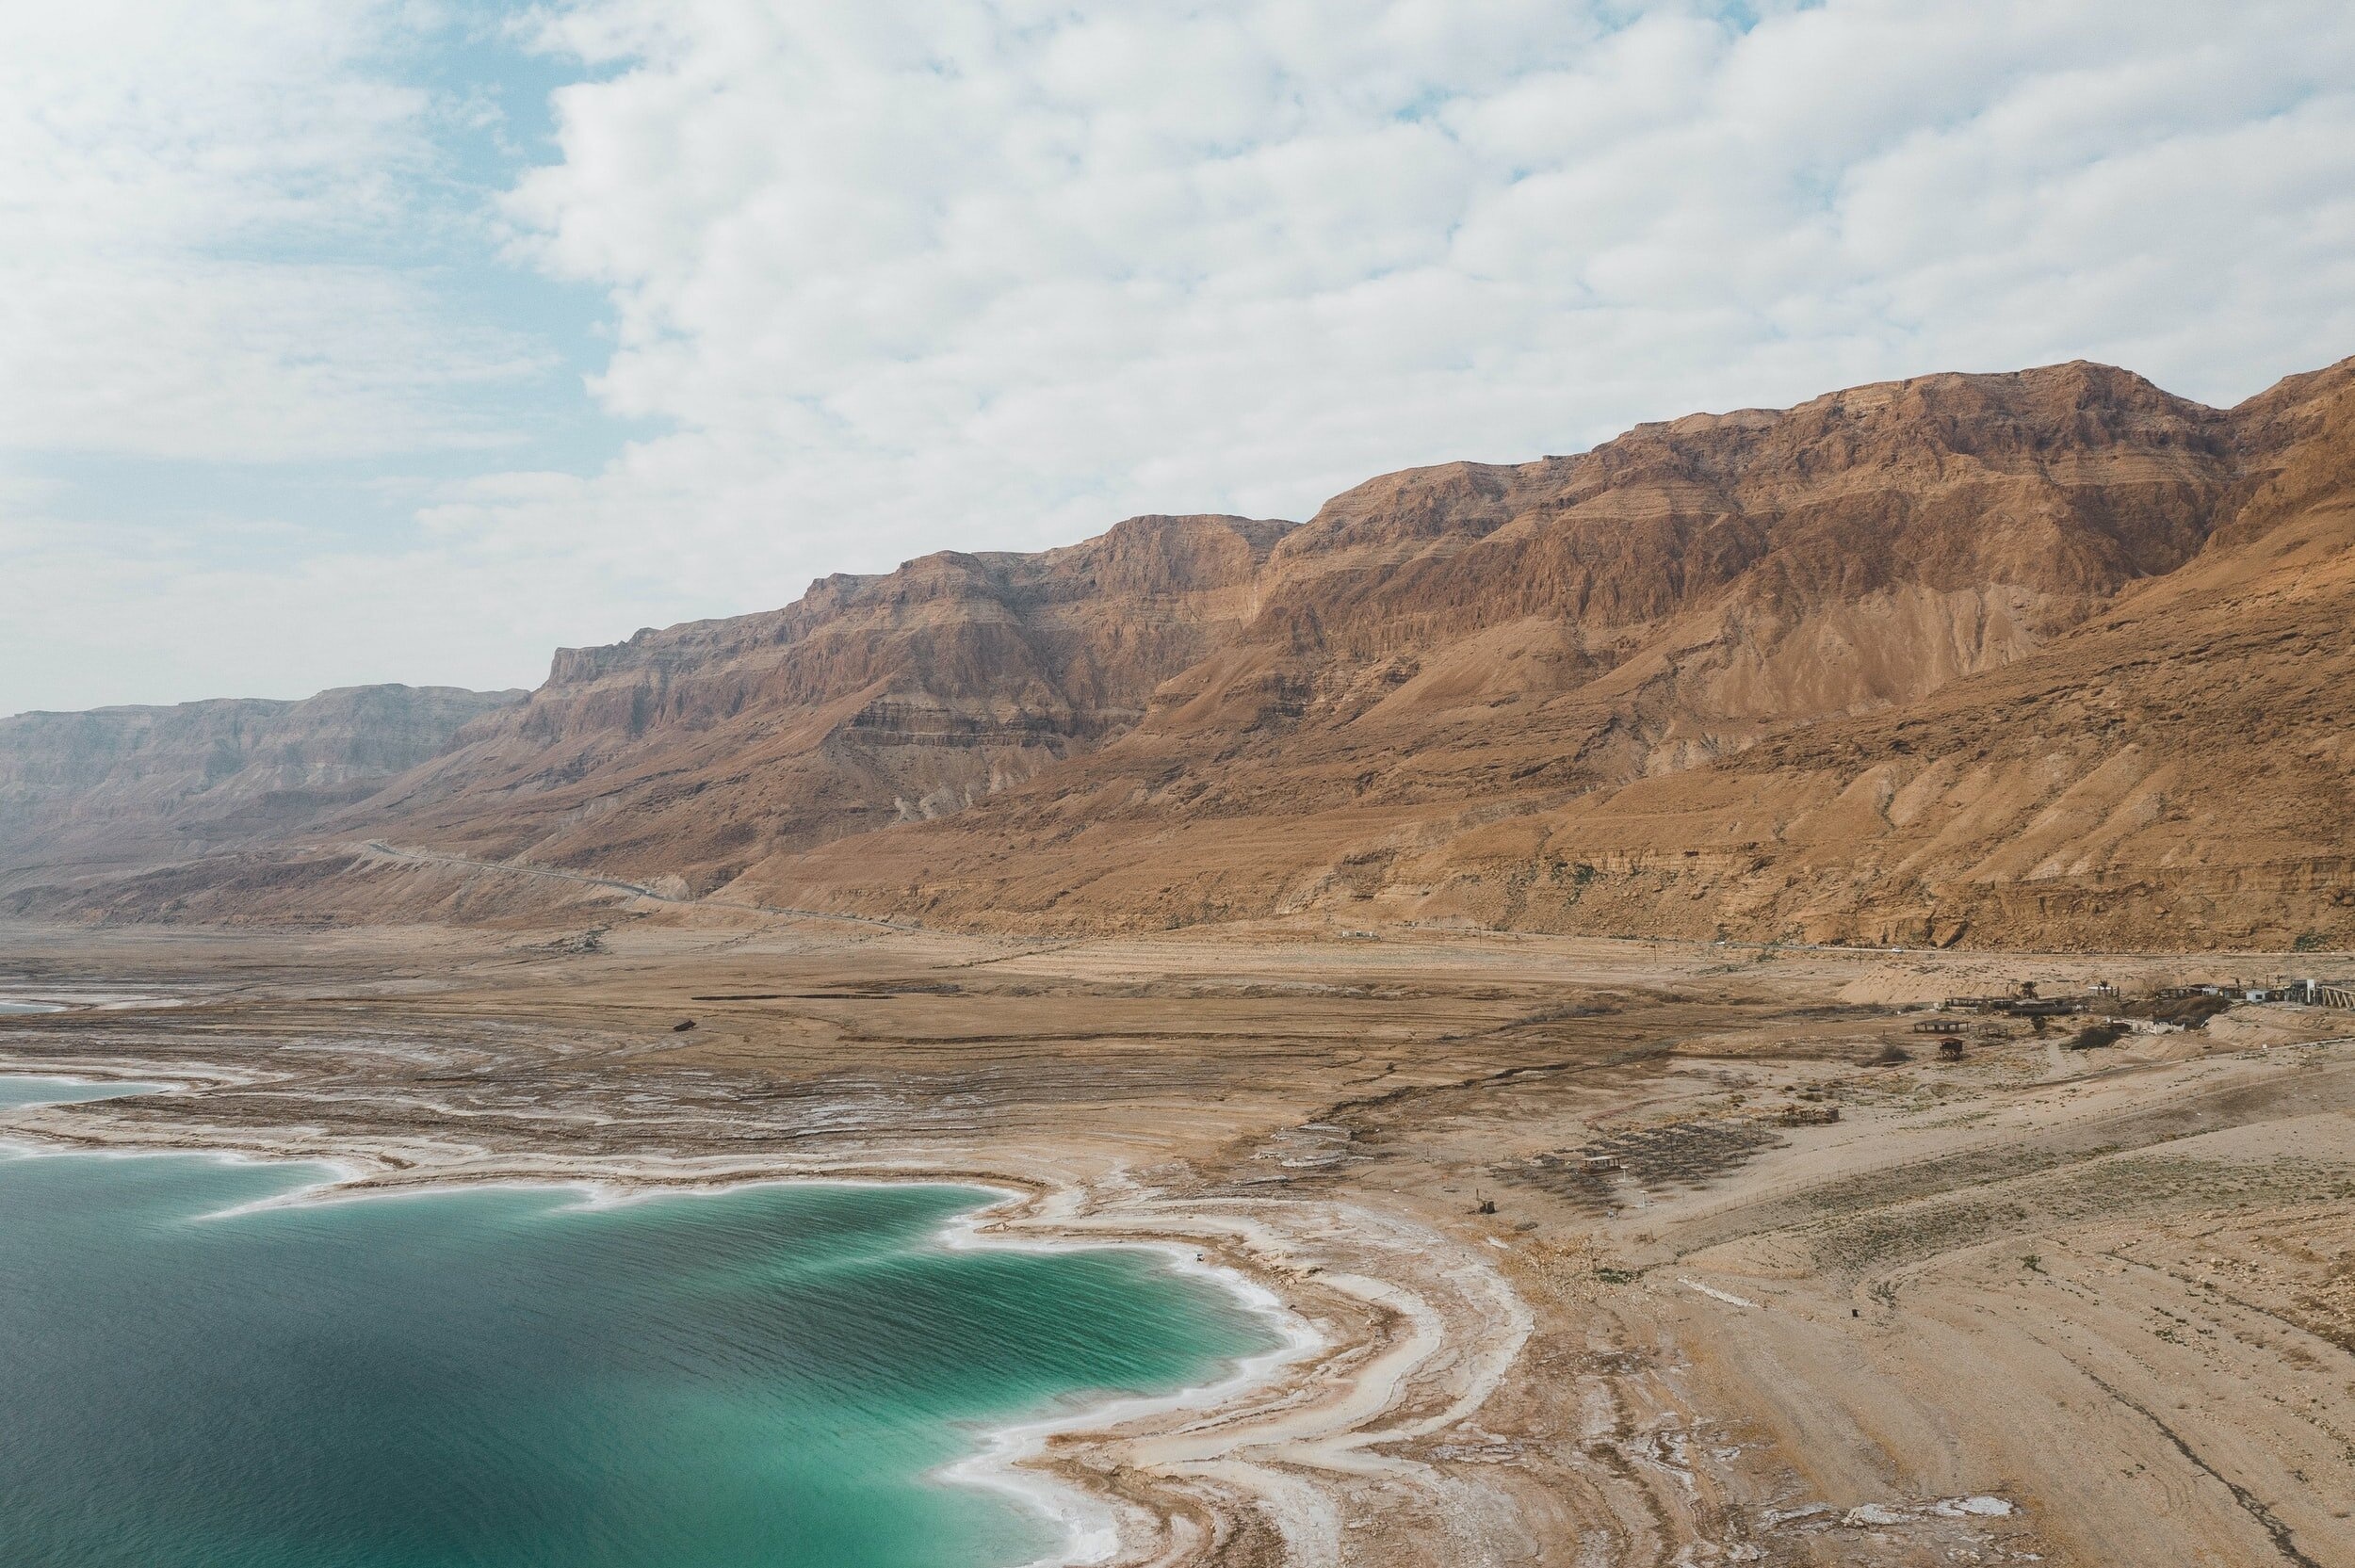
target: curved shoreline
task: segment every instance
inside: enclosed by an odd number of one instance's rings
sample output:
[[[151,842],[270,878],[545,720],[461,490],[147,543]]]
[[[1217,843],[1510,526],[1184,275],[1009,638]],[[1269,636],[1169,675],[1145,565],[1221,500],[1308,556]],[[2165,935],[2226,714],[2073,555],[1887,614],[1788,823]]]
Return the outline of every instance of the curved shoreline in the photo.
[[[2235,1010],[2201,1036],[2138,1037],[2095,1060],[2021,1036],[1971,1048],[1962,1063],[1865,1070],[1898,1013],[2014,980],[2016,961],[1992,954],[1726,953],[1702,946],[1414,932],[1360,948],[1307,926],[1260,925],[1048,945],[944,936],[846,944],[823,932],[652,922],[592,954],[566,933],[385,927],[318,932],[27,927],[21,946],[44,983],[190,989],[189,1010],[5,1019],[0,1067],[56,1076],[202,1080],[200,1091],[23,1111],[6,1120],[78,1148],[203,1147],[347,1161],[353,1191],[516,1179],[588,1181],[606,1200],[755,1179],[964,1181],[1022,1195],[970,1220],[994,1241],[1163,1242],[1267,1285],[1324,1336],[1320,1348],[1199,1413],[1072,1412],[1100,1429],[1010,1437],[998,1472],[1118,1525],[1118,1568],[1440,1568],[1512,1562],[1815,1560],[2165,1560],[2189,1538],[2220,1560],[2262,1558],[2271,1542],[2239,1500],[2147,1424],[2177,1389],[2195,1402],[2198,1441],[2305,1544],[2344,1536],[2311,1478],[2355,1474],[2307,1407],[2276,1397],[2347,1361],[2324,1296],[2354,1167],[2355,1058],[2319,1010]],[[2043,956],[2035,974],[2058,985],[2215,978],[2212,954]],[[2014,1502],[2002,1521],[1946,1506],[1984,1495]],[[2209,1332],[2151,1340],[2155,1313]],[[2022,1200],[1988,1206],[1990,1178]]]
[[[945,1249],[1068,1252],[1114,1247],[1156,1252],[1174,1272],[1210,1281],[1274,1327],[1282,1342],[1215,1382],[1157,1395],[1123,1396],[983,1430],[980,1449],[932,1473],[947,1482],[999,1491],[1064,1528],[1065,1547],[1021,1568],[1175,1568],[1194,1561],[1241,1522],[1225,1514],[1256,1508],[1290,1548],[1299,1526],[1330,1521],[1246,1452],[1309,1439],[1334,1458],[1361,1446],[1348,1432],[1389,1405],[1405,1375],[1439,1346],[1430,1315],[1387,1281],[1331,1275],[1314,1293],[1357,1303],[1362,1333],[1337,1334],[1334,1312],[1312,1317],[1268,1282],[1287,1276],[1299,1290],[1318,1269],[1287,1266],[1288,1244],[1263,1226],[1133,1187],[1125,1208],[1085,1184],[1010,1172],[983,1162],[797,1161],[724,1156],[554,1156],[436,1141],[445,1162],[422,1166],[388,1146],[287,1126],[284,1141],[188,1122],[170,1130],[106,1118],[104,1098],[28,1103],[3,1112],[70,1112],[73,1128],[11,1125],[0,1137],[38,1148],[114,1156],[182,1154],[241,1162],[317,1165],[333,1177],[227,1211],[350,1202],[472,1187],[561,1188],[582,1191],[591,1205],[720,1193],[766,1185],[955,1186],[996,1197],[949,1218],[931,1240]],[[177,1095],[249,1075],[233,1072],[149,1071],[111,1062],[103,1068],[5,1074],[52,1082],[138,1085],[141,1091]],[[1205,1518],[1190,1518],[1178,1495],[1187,1494]]]
[[[950,1482],[1002,1492],[1056,1521],[1067,1533],[1065,1548],[1019,1568],[1100,1568],[1137,1547],[1135,1528],[1123,1532],[1121,1511],[1044,1461],[1048,1443],[1061,1436],[1083,1440],[1133,1421],[1189,1411],[1210,1414],[1275,1381],[1285,1368],[1310,1358],[1326,1345],[1325,1337],[1272,1290],[1232,1265],[1210,1262],[1201,1252],[1166,1239],[1089,1240],[1048,1236],[1028,1238],[991,1236],[990,1225],[1021,1219],[1020,1208],[1042,1195],[993,1184],[973,1188],[1000,1194],[997,1202],[953,1214],[934,1237],[934,1244],[950,1251],[1009,1251],[1048,1253],[1113,1248],[1159,1253],[1173,1273],[1210,1281],[1275,1328],[1279,1343],[1267,1351],[1241,1359],[1226,1378],[1157,1395],[1119,1396],[1056,1414],[987,1429],[981,1449],[934,1472]]]

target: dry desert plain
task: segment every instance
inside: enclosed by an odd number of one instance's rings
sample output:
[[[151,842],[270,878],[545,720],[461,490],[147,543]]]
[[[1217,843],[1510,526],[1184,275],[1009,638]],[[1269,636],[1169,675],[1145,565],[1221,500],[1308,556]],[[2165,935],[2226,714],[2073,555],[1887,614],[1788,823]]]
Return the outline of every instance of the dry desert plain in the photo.
[[[998,1234],[1173,1240],[1262,1282],[1318,1334],[1316,1348],[1217,1408],[1161,1412],[1052,1440],[1038,1460],[1120,1511],[1132,1561],[1372,1564],[2355,1564],[2355,1014],[2272,1005],[2086,1052],[2028,1029],[1874,1066],[1934,1001],[2032,978],[2049,989],[2257,977],[2290,967],[2281,957],[2067,956],[1736,946],[1273,922],[1109,939],[1032,942],[642,903],[593,930],[343,929],[302,934],[18,925],[0,929],[0,987],[73,1005],[0,1022],[0,1069],[168,1080],[176,1091],[14,1113],[0,1137],[333,1156],[365,1187],[543,1174],[655,1185],[799,1173],[982,1176],[1028,1195],[988,1217]]]

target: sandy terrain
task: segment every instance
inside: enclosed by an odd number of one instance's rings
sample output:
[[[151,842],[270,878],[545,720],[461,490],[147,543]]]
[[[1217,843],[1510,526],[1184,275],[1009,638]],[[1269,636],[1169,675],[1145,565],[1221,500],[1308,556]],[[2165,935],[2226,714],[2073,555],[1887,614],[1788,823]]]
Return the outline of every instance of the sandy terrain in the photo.
[[[2308,1564],[2355,1568],[2355,1016],[2275,1006],[2083,1053],[2021,1026],[1942,1062],[1900,1010],[2030,977],[2044,984],[2271,976],[2291,961],[1861,952],[1404,931],[1366,940],[1272,923],[1122,940],[1027,943],[652,906],[605,930],[521,936],[421,929],[274,934],[0,928],[0,995],[61,997],[67,1011],[0,1017],[0,1069],[168,1078],[183,1091],[13,1113],[0,1136],[334,1156],[365,1186],[534,1174],[665,1183],[791,1172],[983,1175],[1031,1194],[988,1220],[999,1236],[1159,1238],[1271,1287],[1318,1340],[1272,1377],[1203,1409],[1113,1412],[1097,1431],[1046,1436],[1038,1458],[1115,1511],[1125,1561],[1232,1564]],[[1911,1059],[1866,1066],[1893,1039]]]

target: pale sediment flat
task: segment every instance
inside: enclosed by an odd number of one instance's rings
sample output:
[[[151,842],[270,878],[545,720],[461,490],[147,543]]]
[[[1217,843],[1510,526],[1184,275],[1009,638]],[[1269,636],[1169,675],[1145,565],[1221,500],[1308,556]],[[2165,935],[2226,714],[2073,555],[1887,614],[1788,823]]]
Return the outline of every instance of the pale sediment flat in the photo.
[[[344,1163],[357,1190],[522,1178],[678,1188],[796,1174],[982,1181],[1021,1195],[971,1222],[991,1240],[1155,1242],[1272,1291],[1303,1330],[1282,1353],[1192,1400],[1091,1411],[1077,1429],[1017,1433],[1001,1455],[1087,1495],[1094,1540],[1123,1562],[1409,1564],[1724,1561],[2355,1563],[2355,1462],[2339,1391],[2355,1383],[2355,1306],[2343,1281],[2355,1174],[2355,1045],[2341,1015],[2269,1006],[2083,1053],[2025,1030],[1973,1042],[1964,1061],[1864,1065],[1909,1026],[1899,1009],[2032,976],[2054,987],[2248,974],[2249,959],[1782,950],[1400,930],[1370,942],[1287,925],[1051,944],[683,914],[639,919],[585,945],[561,933],[342,932],[304,936],[11,931],[20,969],[172,995],[179,1007],[12,1018],[0,1033],[8,1066],[183,1083],[184,1091],[10,1114],[12,1135],[104,1147],[205,1147]]]

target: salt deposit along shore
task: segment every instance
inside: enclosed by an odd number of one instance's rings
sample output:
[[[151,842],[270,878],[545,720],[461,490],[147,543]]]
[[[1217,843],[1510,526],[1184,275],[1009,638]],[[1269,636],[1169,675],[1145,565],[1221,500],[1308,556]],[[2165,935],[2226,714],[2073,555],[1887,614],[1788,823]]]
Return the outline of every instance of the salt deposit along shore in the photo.
[[[577,1162],[462,1143],[372,1148],[365,1136],[324,1140],[312,1132],[109,1122],[102,1099],[56,1099],[0,1113],[0,1138],[86,1153],[183,1154],[309,1165],[326,1172],[317,1183],[258,1201],[259,1207],[306,1206],[475,1185],[578,1188],[590,1204],[728,1191],[769,1183],[913,1182],[983,1188],[998,1200],[960,1216],[939,1238],[943,1246],[1045,1250],[1108,1246],[1154,1250],[1177,1270],[1208,1278],[1271,1320],[1280,1343],[1212,1383],[1170,1394],[1081,1406],[996,1431],[943,1479],[1005,1492],[1064,1526],[1070,1544],[1039,1566],[1189,1562],[1226,1547],[1233,1534],[1221,1514],[1232,1509],[1272,1521],[1293,1560],[1311,1560],[1335,1529],[1332,1509],[1282,1480],[1287,1463],[1328,1463],[1364,1446],[1412,1435],[1369,1425],[1431,1357],[1461,1336],[1442,1327],[1454,1318],[1392,1280],[1332,1272],[1301,1259],[1316,1241],[1366,1241],[1376,1230],[1397,1253],[1421,1253],[1434,1238],[1361,1215],[1324,1212],[1306,1234],[1267,1222],[1252,1204],[1214,1205],[1159,1199],[1115,1178],[1109,1190],[1032,1188],[1006,1172],[889,1162],[771,1163],[644,1156]],[[1468,1255],[1505,1337],[1490,1346],[1454,1402],[1474,1408],[1503,1375],[1527,1331],[1527,1311],[1484,1260]],[[1305,1318],[1261,1280],[1316,1281],[1317,1318]],[[1182,1507],[1154,1494],[1156,1478],[1205,1494],[1202,1506]],[[154,1094],[188,1093],[190,1085],[140,1080],[126,1086]]]
[[[1083,1414],[1003,1437],[974,1472],[1048,1478],[1084,1557],[1125,1563],[2103,1562],[2355,1562],[2345,1390],[2355,1379],[2345,1259],[2355,1254],[2355,1045],[2319,1010],[2246,1007],[2196,1030],[2074,1053],[2038,1034],[1975,1042],[1965,1059],[1871,1065],[1917,1004],[2032,975],[2055,983],[2248,971],[2261,960],[1761,951],[1432,932],[1344,942],[1282,926],[1052,946],[747,918],[729,924],[642,921],[591,946],[531,936],[386,930],[317,935],[8,929],[0,964],[25,985],[158,996],[173,1008],[82,1007],[0,1020],[0,1070],[143,1078],[179,1091],[6,1114],[0,1135],[112,1148],[208,1148],[341,1163],[354,1191],[452,1181],[566,1180],[619,1191],[808,1176],[975,1181],[1015,1194],[970,1222],[983,1244],[1150,1243],[1259,1291],[1294,1327],[1284,1350],[1214,1390]]]

